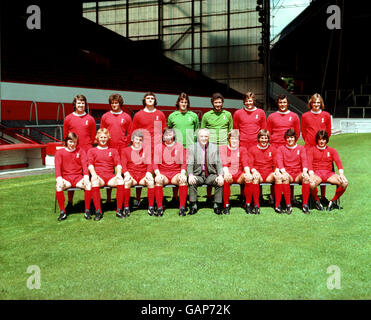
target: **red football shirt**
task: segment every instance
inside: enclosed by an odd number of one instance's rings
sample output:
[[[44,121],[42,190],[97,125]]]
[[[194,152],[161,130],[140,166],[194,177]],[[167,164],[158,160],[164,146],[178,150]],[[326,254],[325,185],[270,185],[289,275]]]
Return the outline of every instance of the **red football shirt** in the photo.
[[[308,162],[311,170],[322,170],[333,171],[333,163],[334,161],[338,169],[343,169],[342,163],[336,149],[327,146],[323,149],[321,149],[317,146],[313,146],[307,151],[308,155]]]
[[[277,151],[277,165],[279,169],[283,168],[288,172],[298,172],[298,171],[302,172],[304,167],[308,169],[308,164],[306,150],[304,146],[298,145],[293,147],[289,147],[286,145],[278,148]]]
[[[235,150],[230,149],[230,145],[222,145],[219,147],[219,151],[222,164],[223,167],[228,167],[229,172],[233,175],[244,172],[244,168],[248,166],[248,157],[246,148],[242,147],[240,147]]]
[[[155,155],[153,168],[154,170],[159,169],[160,173],[180,172],[182,169],[187,170],[186,157],[186,153],[185,149],[182,144],[176,142],[170,146],[163,143],[161,149],[159,148]],[[161,152],[160,156],[158,153]]]
[[[257,171],[262,172],[271,172],[275,171],[277,165],[276,164],[276,150],[273,146],[269,145],[268,147],[264,149],[257,145],[250,148],[249,147],[248,154],[248,161],[250,169],[251,169],[255,168]]]
[[[165,128],[167,124],[165,115],[162,111],[155,109],[152,111],[146,111],[144,108],[135,114],[133,119],[132,128],[132,132],[138,129],[143,129],[145,138],[143,143],[148,144],[149,136],[151,139],[151,149],[153,150],[155,144],[158,145],[162,144],[162,133]]]
[[[96,173],[100,176],[108,176],[114,174],[114,170],[117,165],[121,165],[121,161],[117,149],[107,147],[105,148],[98,147],[92,148],[88,151],[88,166],[93,165]]]
[[[102,116],[101,121],[100,127],[108,129],[111,137],[110,142],[110,146],[119,150],[122,148],[127,147],[130,141],[130,137],[129,134],[131,133],[132,121],[130,116],[126,113],[122,111],[119,113],[113,113],[112,111],[108,111]]]
[[[287,130],[291,128],[295,130],[297,134],[298,139],[300,135],[300,120],[298,115],[293,112],[288,110],[288,111],[284,113],[279,111],[277,111],[269,115],[267,121],[267,129],[270,133],[270,140],[271,144],[278,145],[286,145],[286,142],[284,138],[284,135]]]
[[[55,155],[55,173],[56,177],[62,177],[72,175],[89,175],[88,167],[87,162],[87,157],[85,151],[78,147],[73,151],[71,151],[66,148],[58,149]]]
[[[320,110],[322,112],[316,113],[309,111],[303,114],[301,120],[301,124],[302,136],[304,140],[306,145],[314,146],[316,145],[315,136],[319,130],[326,130],[331,137],[331,116],[328,112]]]
[[[266,129],[266,118],[264,110],[259,108],[256,108],[250,111],[245,108],[238,110],[234,113],[233,118],[233,123],[234,129],[239,129],[240,137],[240,145],[243,146],[254,145],[257,141],[257,135],[261,129]]]
[[[134,150],[131,146],[125,148],[121,150],[121,154],[122,172],[124,173],[128,171],[131,173],[140,173],[142,174],[148,172],[152,172],[151,155],[149,154],[147,155],[143,147],[139,150]]]
[[[73,132],[78,135],[78,146],[83,149],[87,152],[92,146],[94,142],[96,133],[96,126],[95,119],[90,115],[86,113],[80,116],[74,112],[65,117],[63,128],[63,134],[65,139],[69,132]]]

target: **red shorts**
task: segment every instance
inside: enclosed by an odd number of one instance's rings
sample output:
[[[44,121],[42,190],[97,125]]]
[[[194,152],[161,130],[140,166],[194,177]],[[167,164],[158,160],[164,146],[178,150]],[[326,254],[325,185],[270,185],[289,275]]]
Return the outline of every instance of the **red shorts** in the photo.
[[[236,173],[237,174],[232,175],[233,181],[233,183],[237,183],[238,180],[243,173],[244,172],[240,171]]]
[[[98,174],[99,177],[103,180],[105,185],[107,185],[110,180],[114,177],[115,177],[115,174],[106,175]]]
[[[267,177],[272,173],[274,172],[271,171],[259,171],[260,174],[263,180],[263,182],[266,182]]]
[[[81,175],[66,175],[68,176],[63,176],[63,180],[64,179],[71,183],[71,187],[76,187],[76,184],[83,179],[83,176]]]
[[[169,182],[170,184],[175,175],[180,174],[180,172],[159,172],[163,175],[169,180]]]
[[[322,182],[326,182],[329,178],[335,174],[336,173],[331,171],[325,170],[315,170],[314,173],[321,178]]]
[[[300,171],[287,171],[287,173],[293,178],[294,182],[298,176],[302,174],[302,172]]]
[[[140,181],[145,177],[146,173],[147,172],[131,172],[129,171],[130,174],[133,179],[139,184]]]

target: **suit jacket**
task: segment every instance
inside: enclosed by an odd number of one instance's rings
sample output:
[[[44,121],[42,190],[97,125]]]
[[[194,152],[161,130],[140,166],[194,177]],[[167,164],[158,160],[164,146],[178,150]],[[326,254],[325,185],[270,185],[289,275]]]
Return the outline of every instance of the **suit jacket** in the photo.
[[[190,146],[187,151],[188,152],[187,157],[187,171],[188,175],[192,174],[197,176],[201,175],[203,163],[204,163],[203,154],[200,143],[196,141],[196,143]],[[207,149],[206,147],[207,165],[209,176],[210,174],[223,175],[223,170],[221,160],[220,161],[219,149],[217,145],[209,142]]]

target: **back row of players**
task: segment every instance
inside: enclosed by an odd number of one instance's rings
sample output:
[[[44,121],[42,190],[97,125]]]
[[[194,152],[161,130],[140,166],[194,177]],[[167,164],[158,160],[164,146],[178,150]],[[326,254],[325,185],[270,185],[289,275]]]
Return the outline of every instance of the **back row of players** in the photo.
[[[320,94],[313,94],[308,103],[309,111],[302,115],[301,124],[297,114],[288,109],[288,98],[280,95],[277,100],[278,110],[266,118],[264,110],[256,107],[254,93],[245,93],[243,100],[244,108],[237,110],[232,117],[231,113],[223,109],[224,97],[216,92],[211,99],[213,108],[203,115],[200,129],[198,116],[190,110],[190,101],[187,94],[181,92],[176,103],[177,110],[170,114],[167,120],[163,112],[156,109],[157,101],[154,93],[148,91],[143,97],[143,109],[137,112],[133,119],[123,110],[124,102],[121,95],[115,93],[108,98],[111,109],[102,116],[100,128],[97,132],[94,118],[85,112],[87,98],[78,94],[73,101],[74,111],[64,119],[64,131],[65,148],[58,150],[55,157],[56,195],[60,210],[59,222],[67,218],[64,190],[73,187],[85,188],[85,219],[91,219],[90,202],[92,198],[96,210],[94,220],[100,220],[103,216],[101,205],[100,186],[116,187],[117,218],[124,218],[130,215],[129,200],[131,186],[142,185],[147,187],[148,205],[148,215],[163,216],[163,186],[167,184],[178,185],[174,189],[173,198],[179,197],[179,216],[186,216],[186,201],[189,187],[190,214],[197,213],[197,185],[208,184],[208,199],[211,199],[211,187],[215,187],[214,210],[215,214],[230,213],[229,197],[231,183],[239,183],[245,199],[245,212],[259,214],[259,183],[266,182],[274,183],[275,212],[288,214],[292,213],[290,182],[302,183],[303,213],[309,213],[308,203],[309,193],[313,195],[318,210],[324,210],[316,191],[320,182],[328,182],[339,186],[327,209],[332,211],[337,200],[345,191],[347,184],[340,159],[336,150],[327,146],[331,132],[331,115],[324,110],[324,104]],[[296,144],[300,131],[305,142],[305,147]],[[285,211],[280,204],[283,192],[286,205]],[[73,193],[68,193],[68,203],[72,205]],[[332,170],[334,161],[339,171],[338,175]],[[136,189],[139,200],[141,189]],[[110,201],[110,192],[106,197]],[[156,198],[157,210],[154,205]]]

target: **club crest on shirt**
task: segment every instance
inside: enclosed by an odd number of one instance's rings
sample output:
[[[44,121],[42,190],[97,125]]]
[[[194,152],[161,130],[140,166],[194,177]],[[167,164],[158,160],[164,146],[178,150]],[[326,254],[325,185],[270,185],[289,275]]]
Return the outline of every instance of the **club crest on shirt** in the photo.
[[[327,157],[330,157],[330,152],[327,152]]]
[[[124,119],[122,117],[121,122],[122,123],[124,123]]]
[[[85,124],[88,125],[88,120],[86,120]]]
[[[322,118],[322,123],[324,123],[324,118]]]
[[[110,158],[112,155],[110,151],[108,155]]]
[[[80,158],[78,157],[80,156],[78,152],[76,155],[76,158]]]
[[[159,120],[158,115],[156,116],[156,120]]]
[[[292,116],[290,116],[288,121],[291,122],[292,118]]]
[[[223,119],[224,120],[226,120],[226,116],[224,114]]]
[[[256,113],[256,119],[260,118],[259,117],[258,113],[257,115]]]
[[[269,153],[269,157],[271,157],[272,156],[270,151]]]
[[[300,150],[297,150],[297,155],[300,155]]]

